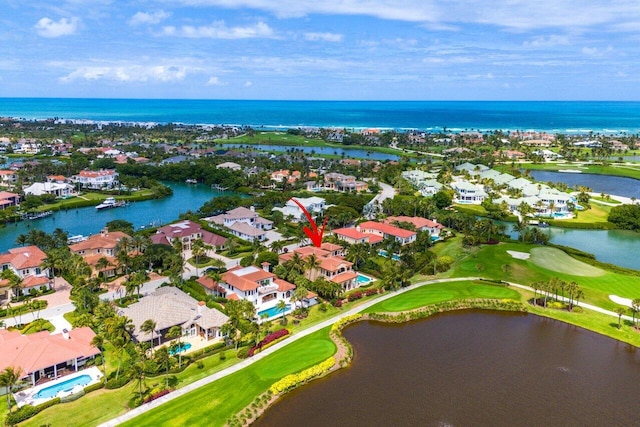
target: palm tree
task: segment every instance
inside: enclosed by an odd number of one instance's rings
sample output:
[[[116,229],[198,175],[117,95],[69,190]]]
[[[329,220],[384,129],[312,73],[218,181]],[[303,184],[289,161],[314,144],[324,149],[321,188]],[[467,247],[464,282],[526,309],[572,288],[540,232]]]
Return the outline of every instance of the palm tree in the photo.
[[[308,290],[303,286],[298,286],[294,292],[291,298],[292,301],[299,302],[300,302],[301,307],[303,300],[307,297],[308,293]]]
[[[141,331],[151,335],[151,351],[153,355],[153,342],[155,330],[157,325],[155,321],[152,319],[148,319],[144,321],[140,327]]]
[[[168,389],[168,379],[169,371],[171,363],[171,359],[167,347],[163,346],[158,349],[155,354],[154,358],[158,366],[165,369],[165,385]]]
[[[109,261],[106,257],[100,257],[96,263],[96,269],[98,276],[102,278],[102,280],[106,281],[106,274],[105,269],[112,264]]]
[[[633,299],[631,305],[633,315],[634,325],[635,327],[636,320],[635,315],[639,310],[640,312],[640,298],[635,298],[637,299]]]
[[[13,388],[21,377],[22,370],[16,367],[8,366],[0,373],[0,387],[4,387],[7,392],[7,407],[10,412],[11,409],[11,396]]]
[[[147,368],[145,359],[141,356],[135,363],[130,366],[130,374],[133,378],[137,380],[138,385],[139,389],[139,393],[140,399],[142,399],[143,393],[143,389],[144,381],[146,374],[146,370]]]
[[[276,305],[276,309],[282,313],[282,324],[285,324],[286,320],[285,316],[285,312],[287,308],[287,306],[284,300],[279,300],[277,304]]]
[[[284,242],[283,242],[279,240],[274,240],[270,245],[270,249],[277,254],[279,254],[282,250],[284,246]]]
[[[105,338],[101,335],[98,334],[93,337],[91,342],[90,345],[98,349],[100,353],[101,357],[103,370],[105,378],[107,377],[106,366],[104,355],[104,350]]]
[[[616,314],[618,314],[618,329],[621,329],[621,319],[624,314],[626,311],[627,310],[623,307],[616,307],[614,311],[615,311]]]
[[[310,254],[312,255],[308,256],[304,262],[305,267],[309,270],[309,276],[307,277],[311,278],[316,276],[314,274],[321,264],[321,262],[315,254]]]
[[[181,356],[182,352],[181,343],[181,338],[183,334],[182,328],[181,327],[176,325],[176,326],[171,327],[167,333],[167,338],[172,339],[177,339],[177,348],[179,360],[179,367],[181,367]]]
[[[195,258],[196,270],[196,276],[199,276],[199,259],[206,254],[206,250],[204,242],[201,239],[197,239],[192,242],[191,246],[192,254]]]

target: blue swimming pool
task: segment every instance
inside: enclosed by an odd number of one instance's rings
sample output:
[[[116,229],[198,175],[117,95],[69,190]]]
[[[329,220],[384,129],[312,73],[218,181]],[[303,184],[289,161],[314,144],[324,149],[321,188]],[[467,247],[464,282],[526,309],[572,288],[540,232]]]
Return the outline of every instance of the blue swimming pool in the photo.
[[[361,285],[370,283],[372,280],[372,279],[364,275],[360,274],[358,274],[356,279],[358,284]]]
[[[181,343],[181,344],[174,347],[169,350],[169,354],[174,355],[188,350],[192,347],[191,343]]]
[[[387,258],[388,256],[388,254],[386,250],[379,250],[379,255],[384,257]],[[391,257],[394,261],[398,261],[400,260],[400,256],[397,254],[392,254],[392,257]]]
[[[71,391],[75,386],[79,385],[84,387],[91,382],[92,378],[88,375],[82,375],[66,380],[39,390],[33,397],[39,399],[47,399],[55,397],[59,392],[64,391]]]
[[[261,319],[263,314],[266,314],[267,318],[268,319],[275,316],[282,316],[282,311],[278,309],[274,306],[274,307],[260,311],[257,313],[257,317]],[[286,304],[285,314],[289,313],[291,310],[291,304]]]

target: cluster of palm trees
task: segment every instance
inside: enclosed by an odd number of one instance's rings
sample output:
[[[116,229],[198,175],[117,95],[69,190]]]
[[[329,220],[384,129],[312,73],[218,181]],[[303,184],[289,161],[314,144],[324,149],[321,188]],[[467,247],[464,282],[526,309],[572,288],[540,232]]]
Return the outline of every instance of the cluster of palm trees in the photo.
[[[536,281],[531,285],[534,290],[534,304],[537,304],[538,291],[543,298],[543,307],[547,307],[548,298],[558,299],[559,294],[561,299],[568,302],[568,310],[572,311],[573,307],[578,304],[579,300],[585,296],[583,292],[575,281],[567,282],[558,278],[552,278],[547,281]]]
[[[10,412],[11,409],[11,395],[14,388],[18,383],[22,375],[22,372],[20,368],[10,366],[1,371],[0,372],[0,388],[4,388],[6,391],[7,403],[7,407]]]
[[[640,298],[636,298],[631,301],[630,309],[632,316],[632,324],[634,328],[637,328],[637,318],[636,314],[640,311]],[[621,327],[621,320],[623,315],[627,313],[627,308],[623,307],[616,307],[615,311],[618,316],[618,329],[622,328]]]

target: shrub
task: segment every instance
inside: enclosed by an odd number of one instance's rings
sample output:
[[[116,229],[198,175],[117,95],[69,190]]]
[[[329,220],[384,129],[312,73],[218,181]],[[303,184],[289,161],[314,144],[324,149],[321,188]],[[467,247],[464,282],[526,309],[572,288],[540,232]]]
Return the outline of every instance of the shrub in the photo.
[[[248,357],[252,357],[256,351],[261,349],[264,347],[289,334],[289,330],[283,328],[272,333],[268,335],[256,345],[250,348],[248,352]]]
[[[363,296],[362,292],[358,291],[357,291],[350,294],[349,294],[347,298],[349,302],[357,300],[362,298]]]
[[[378,293],[378,290],[375,288],[370,288],[365,291],[365,295],[368,296],[370,296]]]
[[[244,348],[240,348],[237,352],[237,357],[240,359],[246,359],[248,356],[249,358],[249,351],[250,349],[246,347],[242,347]]]
[[[319,310],[323,312],[325,312],[329,309],[328,308],[326,303],[321,303],[319,306]]]
[[[219,359],[222,361],[226,360],[226,356],[225,352],[220,352],[219,355]]]
[[[165,389],[149,396],[144,399],[143,403],[147,403],[159,398],[170,393],[171,390],[167,389]]]
[[[109,379],[105,384],[105,388],[108,389],[115,389],[123,387],[128,382],[128,378],[125,376],[120,376],[122,377]]]
[[[89,393],[96,390],[103,388],[106,385],[102,382],[98,382],[100,383],[93,384],[88,386],[84,388],[85,393]]]
[[[339,320],[332,325],[331,330],[333,332],[340,330],[346,325],[353,322],[358,320],[362,317],[362,313],[357,313],[345,317]]]
[[[335,363],[335,358],[332,356],[319,364],[298,373],[285,376],[285,377],[275,383],[270,387],[270,391],[275,394],[281,393],[297,386],[308,380],[321,375],[329,371]]]
[[[333,303],[334,307],[341,308],[343,304],[343,301],[340,299],[337,300]]]

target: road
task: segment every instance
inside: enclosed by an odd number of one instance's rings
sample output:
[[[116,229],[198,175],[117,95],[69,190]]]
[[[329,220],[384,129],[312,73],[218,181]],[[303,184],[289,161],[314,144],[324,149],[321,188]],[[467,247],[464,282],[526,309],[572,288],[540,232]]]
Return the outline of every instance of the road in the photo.
[[[264,350],[251,358],[245,359],[230,367],[197,381],[141,406],[102,424],[98,427],[114,427],[156,408],[161,405],[236,372],[268,356],[293,342],[328,326],[347,316],[361,312],[373,305],[401,294],[429,284],[460,281],[480,280],[480,277],[466,277],[462,278],[436,279],[418,283],[394,292],[388,292],[378,298],[371,300],[311,327],[291,335],[288,339]],[[612,316],[619,317],[616,313],[588,304],[580,303],[580,307]],[[507,282],[512,286],[533,292],[532,288],[517,283]],[[622,318],[631,319],[628,315]]]

